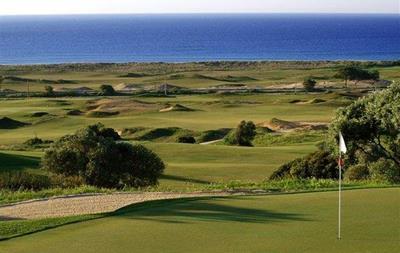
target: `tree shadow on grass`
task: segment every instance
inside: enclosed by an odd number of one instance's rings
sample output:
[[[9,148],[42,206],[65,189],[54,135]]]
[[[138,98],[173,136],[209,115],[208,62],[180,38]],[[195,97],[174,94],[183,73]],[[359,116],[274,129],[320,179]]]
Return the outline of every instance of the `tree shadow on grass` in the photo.
[[[30,168],[38,168],[40,164],[40,158],[31,156],[29,156],[14,154],[0,153],[0,172],[4,171],[19,170]]]
[[[121,209],[113,214],[119,217],[124,218],[172,223],[190,223],[196,221],[214,221],[216,222],[227,221],[253,223],[266,223],[290,221],[311,221],[302,214],[284,212],[279,212],[247,207],[240,207],[232,205],[230,202],[236,198],[224,198],[226,197],[212,198],[207,198],[195,199],[191,198],[183,199],[154,201],[142,204],[132,205]]]
[[[177,181],[190,183],[205,184],[210,184],[211,182],[203,180],[197,179],[188,178],[180,176],[170,175],[163,175],[162,174],[161,179],[172,180]]]

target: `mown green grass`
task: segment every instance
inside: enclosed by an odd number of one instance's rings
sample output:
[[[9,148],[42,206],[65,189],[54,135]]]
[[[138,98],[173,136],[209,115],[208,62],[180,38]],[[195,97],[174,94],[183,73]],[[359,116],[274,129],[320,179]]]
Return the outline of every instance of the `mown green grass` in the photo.
[[[144,145],[154,151],[162,158],[166,165],[166,169],[160,180],[159,188],[165,190],[171,190],[173,191],[190,189],[195,190],[201,189],[210,184],[228,183],[233,180],[239,180],[245,182],[258,182],[262,181],[266,178],[281,164],[295,158],[303,156],[315,150],[315,146],[311,144],[304,144],[281,146],[250,148],[229,146],[213,145],[199,145],[168,143],[159,143],[145,142]],[[12,159],[11,165],[5,160],[7,167],[3,170],[19,169],[23,169],[28,170],[33,173],[44,173],[39,167],[39,161],[44,152],[22,151],[0,151],[0,160],[2,157]],[[0,170],[4,169],[0,163]],[[26,159],[31,162],[27,164]]]
[[[84,253],[93,252],[99,253],[104,252],[205,252],[305,252],[309,253],[318,252],[341,252],[345,253],[366,252],[394,253],[399,249],[400,221],[398,217],[400,205],[396,200],[400,193],[399,188],[384,189],[354,190],[343,192],[343,209],[342,240],[336,240],[337,222],[337,192],[327,192],[257,196],[191,199],[149,202],[124,208],[108,217],[69,225],[1,242],[0,247],[4,252],[16,253],[21,252],[80,252]]]
[[[133,110],[110,117],[102,118],[88,117],[84,115],[78,116],[66,116],[67,110],[73,109],[86,110],[87,102],[95,98],[80,98],[52,99],[41,98],[23,99],[0,99],[0,117],[8,117],[22,122],[31,123],[32,125],[12,130],[0,129],[0,145],[20,143],[36,136],[43,139],[54,139],[66,134],[74,132],[78,129],[90,124],[101,122],[108,126],[119,130],[132,127],[161,128],[166,127],[178,127],[195,131],[203,131],[224,128],[234,128],[242,120],[251,120],[258,124],[276,118],[292,121],[323,122],[330,122],[337,107],[349,104],[348,100],[336,94],[318,94],[286,95],[250,94],[252,95],[204,95],[180,96],[165,98],[131,98],[131,100],[139,100],[147,103],[151,102],[159,104],[180,104],[194,109],[196,111],[182,112],[173,112],[161,113],[156,109],[148,111]],[[328,102],[317,104],[293,104],[289,102],[294,99],[309,100],[321,98]],[[53,115],[40,118],[30,117],[34,112],[47,112]]]

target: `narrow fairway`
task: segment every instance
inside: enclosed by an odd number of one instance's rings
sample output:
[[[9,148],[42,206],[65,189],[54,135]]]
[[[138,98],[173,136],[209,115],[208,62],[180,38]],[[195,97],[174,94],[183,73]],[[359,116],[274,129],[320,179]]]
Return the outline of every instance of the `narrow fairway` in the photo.
[[[55,252],[59,253],[66,252],[98,253],[107,252],[275,252],[342,252],[369,252],[390,253],[398,251],[400,244],[400,188],[387,189],[359,190],[345,191],[343,195],[343,241],[336,240],[337,196],[335,192],[295,194],[266,196],[209,198],[186,200],[158,201],[127,207],[111,217],[74,224],[6,241],[0,242],[0,252],[14,253],[21,252]]]

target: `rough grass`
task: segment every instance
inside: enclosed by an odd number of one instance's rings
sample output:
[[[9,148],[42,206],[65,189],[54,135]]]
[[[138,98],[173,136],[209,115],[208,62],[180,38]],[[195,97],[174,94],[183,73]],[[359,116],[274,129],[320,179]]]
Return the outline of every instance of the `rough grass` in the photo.
[[[214,62],[210,63],[194,63],[172,64],[159,63],[107,64],[79,64],[25,66],[4,66],[0,68],[0,76],[13,76],[18,79],[8,79],[4,81],[3,88],[21,91],[27,90],[25,85],[27,80],[32,91],[43,91],[43,83],[37,80],[44,80],[56,88],[64,87],[69,88],[75,88],[85,86],[97,90],[102,82],[116,86],[122,82],[149,85],[159,85],[166,80],[170,80],[175,85],[192,88],[217,86],[223,84],[241,82],[250,87],[277,85],[283,85],[303,82],[304,78],[311,76],[316,79],[329,82],[333,86],[343,86],[343,81],[336,79],[335,75],[337,68],[346,63],[340,62]],[[370,68],[379,70],[383,79],[390,80],[400,80],[399,71],[400,67],[377,63],[364,63]]]
[[[400,222],[398,218],[399,203],[395,201],[399,194],[399,187],[390,189],[376,189],[344,191],[343,196],[343,206],[342,240],[336,240],[337,218],[337,192],[327,192],[259,196],[188,199],[149,202],[126,207],[112,215],[100,219],[85,221],[86,217],[82,217],[83,222],[57,228],[1,242],[0,245],[5,252],[83,252],[108,252],[112,251],[127,252],[138,249],[142,252],[154,252],[159,250],[163,252],[294,252],[320,253],[322,246],[325,253],[341,252],[345,253],[366,252],[392,253],[397,251]],[[33,230],[37,224],[27,222],[23,230]],[[45,227],[44,223],[57,225],[63,221],[58,222],[54,221],[44,222],[38,227]],[[4,231],[12,231],[11,225]]]
[[[257,134],[253,142],[254,146],[265,146],[282,145],[286,145],[304,143],[312,143],[317,144],[317,143],[325,140],[328,134],[324,131],[294,131],[296,132],[284,133],[280,134],[270,133],[261,133]]]

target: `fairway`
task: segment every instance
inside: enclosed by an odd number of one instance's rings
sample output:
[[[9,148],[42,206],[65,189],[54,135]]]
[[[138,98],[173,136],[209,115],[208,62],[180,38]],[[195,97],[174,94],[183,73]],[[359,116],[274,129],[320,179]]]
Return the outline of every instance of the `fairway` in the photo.
[[[390,189],[356,190],[343,192],[343,238],[340,242],[336,238],[337,210],[337,192],[329,192],[292,194],[261,196],[249,196],[149,202],[123,209],[111,217],[69,225],[1,242],[0,247],[1,252],[13,253],[34,252],[80,252],[85,253],[94,252],[98,253],[107,252],[278,252],[340,252],[344,253],[365,252],[393,253],[399,249],[400,229],[399,211],[400,213],[399,188]]]

